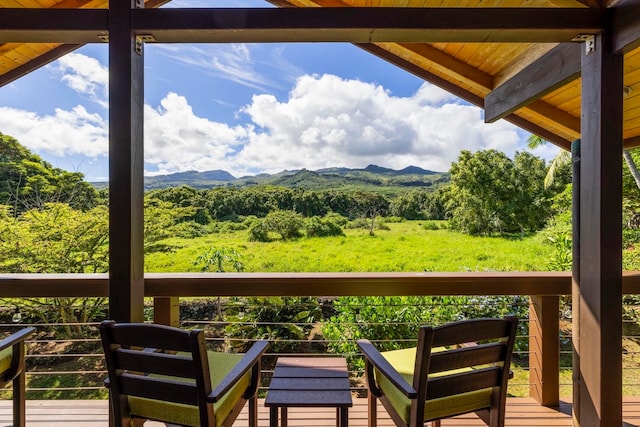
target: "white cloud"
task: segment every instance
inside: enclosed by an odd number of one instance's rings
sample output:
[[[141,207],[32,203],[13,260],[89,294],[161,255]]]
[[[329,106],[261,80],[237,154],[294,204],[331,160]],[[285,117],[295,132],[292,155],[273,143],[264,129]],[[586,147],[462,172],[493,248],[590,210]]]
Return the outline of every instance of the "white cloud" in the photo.
[[[259,128],[250,134],[250,141],[238,156],[238,163],[250,168],[261,167],[270,171],[301,168],[315,169],[332,166],[363,167],[371,163],[396,168],[414,165],[438,171],[448,171],[451,162],[456,160],[461,149],[476,150],[491,148],[513,153],[520,141],[516,128],[505,121],[486,126],[482,119],[481,109],[460,103],[454,98],[426,83],[411,97],[395,97],[378,85],[328,75],[301,77],[291,92],[288,100],[281,102],[271,95],[255,95],[251,104],[243,110]]]
[[[60,58],[56,63],[58,66],[57,71],[62,75],[61,80],[72,89],[77,92],[84,95],[88,95],[91,100],[106,108],[108,105],[107,101],[108,91],[108,68],[100,63],[97,59],[78,53],[70,53]]]
[[[45,152],[60,157],[67,155],[80,154],[91,158],[106,155],[108,151],[108,140],[106,124],[100,115],[88,113],[83,106],[77,106],[69,111],[56,108],[54,115],[38,115],[32,112],[0,106],[0,128],[3,133],[13,136],[34,152]]]
[[[379,85],[355,80],[348,80],[332,75],[314,76],[306,75],[298,78],[285,101],[268,94],[254,95],[252,102],[239,110],[238,117],[244,120],[244,124],[235,126],[217,122],[196,114],[185,97],[169,92],[157,106],[145,105],[145,163],[153,173],[169,173],[190,170],[224,169],[237,176],[259,172],[276,172],[286,169],[316,169],[333,166],[362,167],[373,164],[399,169],[411,165],[438,171],[447,171],[462,149],[473,151],[494,148],[512,155],[516,149],[522,148],[522,136],[515,127],[503,121],[488,125],[483,122],[481,109],[461,103],[458,99],[425,82],[411,97],[396,97]],[[92,158],[108,155],[108,133],[106,121],[101,115],[90,113],[81,105],[69,110],[56,109],[54,114],[46,115],[10,108],[0,108],[0,130],[15,137],[34,151],[60,157],[79,154]],[[81,93],[103,100],[106,83],[102,65],[79,53],[61,62],[59,69],[64,72],[63,81]],[[236,45],[234,55],[247,58],[251,54],[241,45]]]
[[[234,153],[242,143],[246,142],[247,130],[239,126],[233,128],[225,124],[213,122],[205,118],[196,116],[185,98],[174,93],[169,93],[161,102],[160,106],[156,108],[145,105],[145,162],[157,166],[157,173],[169,173],[178,171],[224,169],[231,172],[236,169],[230,161]]]

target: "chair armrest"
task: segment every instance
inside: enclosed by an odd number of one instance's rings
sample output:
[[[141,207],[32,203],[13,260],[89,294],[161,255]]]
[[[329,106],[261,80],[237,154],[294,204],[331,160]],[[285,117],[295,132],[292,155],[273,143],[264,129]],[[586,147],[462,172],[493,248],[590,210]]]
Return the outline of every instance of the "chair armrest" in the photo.
[[[378,370],[383,375],[406,396],[411,399],[417,398],[418,392],[407,382],[405,378],[396,371],[393,367],[371,343],[369,340],[361,339],[356,342],[365,357],[367,362]],[[368,380],[370,385],[374,384],[373,374],[367,371]]]
[[[26,338],[35,332],[35,327],[28,327],[24,328],[0,341],[0,351],[26,340]]]
[[[211,403],[215,403],[225,394],[251,369],[259,362],[261,357],[265,352],[269,346],[269,342],[265,340],[260,340],[255,343],[248,352],[244,354],[243,358],[238,362],[231,371],[209,395],[207,401]]]

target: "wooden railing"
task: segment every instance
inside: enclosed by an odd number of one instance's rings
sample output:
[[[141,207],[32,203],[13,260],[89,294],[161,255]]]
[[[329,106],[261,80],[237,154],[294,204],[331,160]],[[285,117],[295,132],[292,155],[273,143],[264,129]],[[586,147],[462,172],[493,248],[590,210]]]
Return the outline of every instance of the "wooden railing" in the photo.
[[[530,295],[530,395],[543,405],[554,406],[559,403],[559,296],[571,294],[571,273],[526,272],[489,272],[484,273],[166,273],[145,275],[145,296],[154,298],[154,318],[157,323],[179,325],[179,297],[218,296],[391,296],[417,295],[430,296],[447,295]],[[39,297],[108,297],[108,276],[104,274],[0,274],[0,298]],[[626,272],[623,278],[623,293],[628,294],[640,294],[640,272]]]

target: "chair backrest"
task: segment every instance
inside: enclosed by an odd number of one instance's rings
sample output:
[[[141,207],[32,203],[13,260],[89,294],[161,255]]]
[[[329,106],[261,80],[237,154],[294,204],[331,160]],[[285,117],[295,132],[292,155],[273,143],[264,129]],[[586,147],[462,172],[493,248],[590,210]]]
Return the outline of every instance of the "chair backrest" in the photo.
[[[202,426],[211,425],[213,418],[212,408],[206,398],[211,391],[211,382],[203,330],[186,330],[154,324],[117,324],[112,321],[105,321],[99,326],[109,375],[108,383],[114,403],[114,415],[116,420],[122,420],[129,417],[128,408],[128,396],[133,396],[164,401],[198,406]]]
[[[493,404],[504,404],[511,360],[518,322],[516,316],[508,316],[503,319],[476,319],[456,322],[437,327],[421,327],[419,334],[413,387],[418,391],[417,414],[424,414],[424,401],[490,388],[494,389]]]

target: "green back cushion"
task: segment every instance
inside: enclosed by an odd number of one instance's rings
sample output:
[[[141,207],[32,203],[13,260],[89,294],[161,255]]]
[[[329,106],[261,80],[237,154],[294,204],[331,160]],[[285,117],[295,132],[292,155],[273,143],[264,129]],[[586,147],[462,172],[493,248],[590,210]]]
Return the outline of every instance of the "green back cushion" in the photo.
[[[11,364],[13,356],[13,348],[11,345],[10,347],[4,349],[4,350],[0,351],[0,373],[3,373],[8,370],[11,366]]]
[[[194,406],[129,396],[130,414],[135,417],[151,419],[179,425],[197,427],[201,426],[198,407]],[[248,387],[251,379],[251,371],[248,371],[223,398],[213,404],[213,408],[216,426],[220,426]],[[212,387],[213,390],[227,375],[243,356],[242,354],[236,354],[212,352],[208,352],[208,357]]]
[[[425,408],[424,421],[438,419],[489,407],[491,402],[492,388],[426,401]],[[392,406],[405,422],[409,424],[411,407],[411,400],[402,393],[385,377],[375,370],[376,380],[380,388],[387,397]],[[404,377],[409,384],[413,386],[413,376],[416,354],[416,348],[382,352],[383,357]]]

